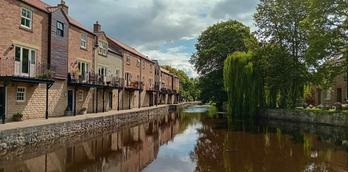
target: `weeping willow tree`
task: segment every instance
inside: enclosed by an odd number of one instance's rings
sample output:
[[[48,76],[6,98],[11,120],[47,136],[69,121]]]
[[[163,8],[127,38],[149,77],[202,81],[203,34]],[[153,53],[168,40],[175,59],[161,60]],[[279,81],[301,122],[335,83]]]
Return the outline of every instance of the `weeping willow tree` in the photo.
[[[232,116],[247,117],[251,117],[255,115],[258,109],[259,102],[260,98],[260,94],[258,74],[253,70],[253,65],[252,60],[253,56],[252,52],[235,52],[227,57],[224,63],[224,84],[228,97],[228,111]]]

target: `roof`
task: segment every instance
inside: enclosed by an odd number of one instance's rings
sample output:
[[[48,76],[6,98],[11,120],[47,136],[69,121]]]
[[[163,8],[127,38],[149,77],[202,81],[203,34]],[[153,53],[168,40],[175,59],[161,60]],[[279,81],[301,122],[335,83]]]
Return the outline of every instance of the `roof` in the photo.
[[[123,49],[136,55],[151,62],[151,63],[155,63],[152,61],[146,56],[136,50],[136,49],[125,44],[116,39],[113,38],[107,35],[106,34],[107,39],[108,39],[119,46]]]
[[[67,16],[68,20],[70,24],[75,26],[85,31],[90,33],[91,34],[95,35],[93,32],[86,28],[79,22],[73,18],[68,15]]]
[[[43,11],[48,12],[47,8],[51,6],[47,4],[40,0],[20,0],[23,2],[27,3],[27,4],[39,9]]]

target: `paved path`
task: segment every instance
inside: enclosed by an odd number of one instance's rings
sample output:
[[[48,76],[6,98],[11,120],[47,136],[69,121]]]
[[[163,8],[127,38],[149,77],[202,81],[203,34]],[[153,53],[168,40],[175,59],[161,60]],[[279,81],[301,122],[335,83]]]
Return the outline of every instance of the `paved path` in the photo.
[[[115,115],[121,114],[134,112],[143,111],[169,106],[170,105],[158,105],[158,106],[138,108],[134,109],[126,110],[118,110],[120,111],[115,110],[106,112],[92,113],[84,115],[70,116],[52,117],[48,119],[38,119],[26,120],[18,122],[11,122],[4,124],[0,124],[0,132],[2,131],[14,129],[32,127],[38,126],[45,125],[60,123],[72,121],[76,121],[81,120],[94,118],[106,116]]]

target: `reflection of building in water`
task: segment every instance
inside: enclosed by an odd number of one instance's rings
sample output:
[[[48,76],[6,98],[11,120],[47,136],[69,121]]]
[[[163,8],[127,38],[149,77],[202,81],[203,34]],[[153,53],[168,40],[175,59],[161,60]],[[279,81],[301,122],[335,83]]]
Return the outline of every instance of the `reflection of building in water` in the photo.
[[[139,171],[152,162],[157,156],[160,145],[164,144],[173,139],[175,135],[178,132],[179,124],[176,114],[171,114],[145,124],[140,125],[130,128],[121,129],[121,130],[110,135],[106,135],[81,143],[77,144],[74,146],[62,149],[43,155],[33,158],[21,161],[17,160],[9,163],[0,163],[0,172],[10,172],[14,171],[23,172],[43,172],[48,171],[52,172],[87,171],[98,171],[115,172],[113,171],[135,172]]]

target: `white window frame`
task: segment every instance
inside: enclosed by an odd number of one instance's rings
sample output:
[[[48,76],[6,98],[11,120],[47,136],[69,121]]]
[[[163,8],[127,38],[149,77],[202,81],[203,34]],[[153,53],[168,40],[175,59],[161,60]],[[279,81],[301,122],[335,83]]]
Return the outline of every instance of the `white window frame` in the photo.
[[[56,21],[56,35],[61,36],[59,37],[64,37],[65,33],[64,32],[64,23],[60,21]],[[60,33],[57,31],[61,31],[62,35],[57,33]]]
[[[17,87],[16,90],[16,102],[21,103],[26,102],[26,94],[27,90],[26,87]],[[23,94],[23,99],[17,99],[19,98],[19,94]],[[19,92],[19,89],[23,89],[23,92]]]
[[[90,67],[88,62],[78,60],[77,63],[78,63],[78,67],[79,75],[83,76],[86,81],[88,79],[89,67]],[[83,73],[82,69],[82,66],[84,66],[85,70]]]
[[[28,29],[32,29],[33,17],[33,11],[27,8],[22,7],[21,10],[21,18],[20,23],[21,27],[27,28]],[[29,22],[29,26],[23,25],[22,23],[22,19],[30,21]],[[24,16],[23,13],[24,10],[25,12],[30,14],[29,18],[28,16]]]
[[[30,67],[31,65],[35,65],[36,68],[36,56],[37,54],[35,49],[25,47],[17,45],[15,47],[15,63],[19,62],[19,71],[16,71],[19,73],[15,73],[23,76],[30,76],[31,72]],[[28,51],[28,73],[23,73],[23,64],[22,66],[23,60],[23,49],[29,50]],[[16,54],[16,49],[19,48],[20,50],[20,56],[18,60]]]
[[[107,76],[108,74],[108,67],[107,66],[99,65],[98,68],[98,74],[101,76]]]
[[[84,49],[87,49],[88,37],[87,33],[82,33],[80,39],[80,47]]]
[[[99,45],[98,43],[99,47],[99,51],[98,52],[100,55],[107,56],[108,48],[108,43],[103,41],[99,41]]]

